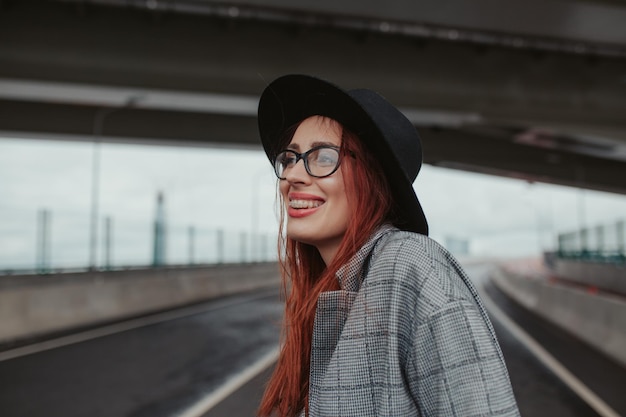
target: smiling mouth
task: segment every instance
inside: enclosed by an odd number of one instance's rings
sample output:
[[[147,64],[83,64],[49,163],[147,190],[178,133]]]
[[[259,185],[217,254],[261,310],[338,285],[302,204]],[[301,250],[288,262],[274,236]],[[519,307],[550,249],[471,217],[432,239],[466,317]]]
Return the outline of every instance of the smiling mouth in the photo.
[[[305,200],[295,199],[289,201],[289,207],[295,209],[309,209],[316,208],[322,205],[325,202],[318,200]]]

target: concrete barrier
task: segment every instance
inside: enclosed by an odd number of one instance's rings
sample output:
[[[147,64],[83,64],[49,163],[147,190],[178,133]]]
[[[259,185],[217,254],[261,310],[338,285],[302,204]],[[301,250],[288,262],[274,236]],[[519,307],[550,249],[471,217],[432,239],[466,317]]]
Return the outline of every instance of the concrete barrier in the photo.
[[[567,280],[622,294],[626,294],[626,265],[622,264],[599,263],[595,262],[580,260],[563,259],[555,258],[553,268],[556,275]]]
[[[0,344],[4,344],[81,327],[100,324],[203,301],[226,295],[279,285],[279,274],[277,263],[260,263],[256,264],[228,265],[205,267],[165,268],[122,271],[71,273],[47,275],[14,276],[0,277]]]
[[[499,268],[492,274],[492,282],[511,298],[523,306],[547,320],[564,329],[620,363],[626,367],[626,303],[623,298],[609,295],[591,294],[582,289],[551,282],[542,278],[535,278],[521,275]]]

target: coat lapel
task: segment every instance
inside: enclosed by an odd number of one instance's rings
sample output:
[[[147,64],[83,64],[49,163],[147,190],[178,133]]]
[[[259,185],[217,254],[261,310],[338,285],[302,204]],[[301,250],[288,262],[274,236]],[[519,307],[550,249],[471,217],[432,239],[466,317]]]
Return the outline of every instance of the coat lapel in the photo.
[[[383,224],[359,250],[352,259],[351,261],[341,267],[336,274],[341,289],[347,291],[358,292],[360,288],[362,280],[366,272],[367,267],[374,248],[382,236],[395,229],[391,224]]]
[[[357,293],[351,291],[337,290],[339,291],[326,292],[322,293],[318,299],[318,304],[314,324],[311,357],[310,382],[311,386],[319,386],[323,380],[328,364],[332,356]]]
[[[315,398],[316,388],[320,386],[324,378],[326,370],[335,350],[343,329],[359,290],[369,259],[376,244],[382,236],[395,228],[390,225],[383,225],[355,255],[351,261],[338,270],[337,275],[341,290],[321,293],[318,299],[314,324],[311,355],[310,384],[310,403]]]

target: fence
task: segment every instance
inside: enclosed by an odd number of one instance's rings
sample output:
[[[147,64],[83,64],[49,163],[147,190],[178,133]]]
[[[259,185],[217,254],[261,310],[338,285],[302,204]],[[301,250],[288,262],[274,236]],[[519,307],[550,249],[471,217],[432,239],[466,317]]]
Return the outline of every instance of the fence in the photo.
[[[626,223],[623,219],[613,223],[601,225],[561,234],[558,237],[558,256],[562,258],[588,260],[604,262],[626,262]]]
[[[0,207],[0,275],[37,272],[42,273],[92,269],[109,270],[151,266],[262,262],[276,260],[276,235],[207,227],[179,222],[154,221],[140,218],[107,216],[101,219],[94,251],[92,247],[88,214],[83,212],[55,212],[46,209],[36,210],[17,210]]]

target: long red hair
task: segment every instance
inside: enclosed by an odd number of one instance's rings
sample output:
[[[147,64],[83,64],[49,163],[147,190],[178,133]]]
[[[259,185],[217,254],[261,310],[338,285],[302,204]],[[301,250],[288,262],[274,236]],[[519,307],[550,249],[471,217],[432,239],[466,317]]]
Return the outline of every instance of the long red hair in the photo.
[[[342,157],[341,167],[349,204],[353,211],[348,223],[347,229],[333,261],[329,265],[325,265],[316,247],[290,239],[284,232],[285,206],[280,196],[281,217],[279,239],[279,261],[282,279],[282,289],[286,302],[284,321],[281,336],[282,346],[276,367],[268,384],[258,411],[258,416],[265,417],[272,415],[283,417],[297,416],[304,408],[308,412],[309,371],[313,326],[319,293],[340,289],[336,274],[340,267],[348,262],[382,223],[392,220],[392,201],[389,186],[378,161],[364,146],[355,134],[343,128],[341,149]],[[291,140],[297,126],[289,130],[282,144],[287,145]]]

